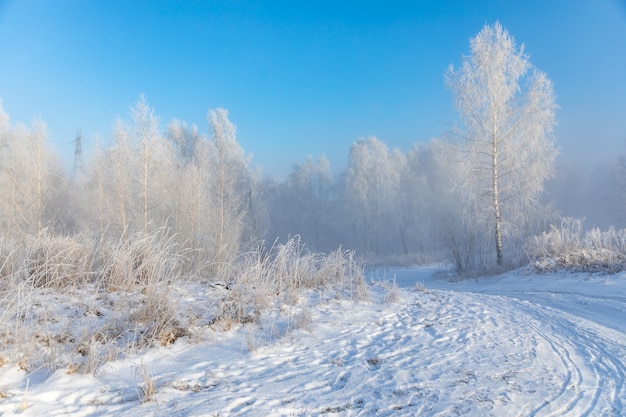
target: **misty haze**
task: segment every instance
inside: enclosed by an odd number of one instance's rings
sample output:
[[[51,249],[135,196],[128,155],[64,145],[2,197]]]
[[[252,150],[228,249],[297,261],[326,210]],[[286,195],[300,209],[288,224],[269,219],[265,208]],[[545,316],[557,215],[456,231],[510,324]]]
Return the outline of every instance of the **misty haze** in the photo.
[[[0,185],[0,415],[359,416],[621,416],[626,412],[626,140],[625,129],[626,7],[617,1],[591,6],[583,2],[495,6],[405,5],[262,4],[122,4],[114,11],[102,5],[65,1],[54,7],[30,1],[0,4]],[[590,54],[576,68],[567,62],[580,54],[573,44]],[[84,18],[74,34],[66,15]],[[30,21],[41,22],[32,33],[22,28]],[[597,46],[610,37],[611,49]]]

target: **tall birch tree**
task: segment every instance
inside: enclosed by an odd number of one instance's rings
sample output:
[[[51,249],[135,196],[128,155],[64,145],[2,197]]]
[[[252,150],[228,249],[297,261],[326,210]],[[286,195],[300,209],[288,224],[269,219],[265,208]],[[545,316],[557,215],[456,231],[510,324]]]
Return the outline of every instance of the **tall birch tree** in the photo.
[[[14,127],[9,125],[9,119],[0,106],[0,188],[2,195],[0,202],[0,230],[5,234],[21,238],[28,235],[40,233],[45,229],[56,226],[61,227],[61,222],[51,216],[51,202],[55,200],[60,191],[62,174],[60,165],[54,152],[49,146],[46,124],[40,120],[35,120],[30,128],[20,124]]]
[[[141,150],[141,176],[143,229],[144,234],[148,231],[149,215],[149,211],[150,207],[149,202],[151,188],[150,183],[154,159],[154,152],[155,142],[159,139],[158,120],[153,110],[149,105],[145,96],[142,94],[135,105],[131,109],[132,124],[127,127],[135,146]]]
[[[451,160],[455,154],[458,160],[450,162],[457,167],[455,174],[460,182],[460,188],[467,193],[472,215],[477,217],[478,223],[491,224],[494,239],[497,264],[501,265],[504,259],[503,238],[508,235],[513,236],[520,232],[526,214],[539,211],[539,196],[543,190],[544,181],[551,175],[553,162],[557,153],[551,134],[555,123],[555,96],[551,82],[545,74],[532,66],[522,44],[518,46],[514,39],[497,21],[494,26],[486,25],[470,42],[470,55],[463,57],[463,63],[457,70],[451,65],[446,74],[446,83],[453,95],[454,102],[464,126],[461,143],[449,149]]]

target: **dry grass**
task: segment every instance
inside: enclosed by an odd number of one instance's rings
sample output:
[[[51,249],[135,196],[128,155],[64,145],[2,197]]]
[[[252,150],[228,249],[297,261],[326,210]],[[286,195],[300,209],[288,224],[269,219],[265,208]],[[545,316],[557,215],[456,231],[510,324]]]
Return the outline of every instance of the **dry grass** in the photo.
[[[399,301],[399,295],[398,288],[396,280],[395,275],[393,280],[390,284],[383,301],[386,303],[395,303]]]
[[[23,412],[30,407],[30,404],[27,398],[30,380],[28,379],[27,378],[26,386],[25,388],[23,397],[20,403],[19,412]]]
[[[223,323],[248,323],[257,321],[261,312],[276,303],[291,305],[298,304],[302,290],[321,288],[332,288],[353,298],[367,300],[367,287],[363,275],[363,267],[356,259],[353,252],[339,249],[327,255],[305,252],[303,245],[298,237],[294,237],[283,245],[275,245],[268,252],[259,247],[240,257],[237,264],[233,267],[230,282],[226,285],[229,289],[228,295],[220,303],[218,316],[216,322]]]
[[[313,323],[312,314],[311,310],[305,305],[294,317],[293,325],[295,329],[311,330],[311,327]]]
[[[265,251],[260,245],[238,258],[236,263],[228,266],[228,282],[205,281],[207,299],[194,301],[192,306],[181,304],[180,291],[188,285],[199,285],[201,272],[190,278],[182,272],[188,267],[186,254],[164,228],[149,234],[138,233],[119,240],[92,240],[82,237],[52,236],[44,232],[21,243],[0,236],[0,343],[3,347],[2,362],[18,364],[25,372],[44,367],[50,370],[65,369],[69,373],[93,374],[105,363],[150,347],[175,343],[180,338],[193,335],[193,323],[212,324],[226,330],[240,323],[258,325],[264,312],[290,305],[290,328],[309,329],[313,321],[310,309],[301,303],[301,292],[325,287],[349,298],[367,299],[367,292],[362,267],[351,252],[340,249],[328,255],[307,253],[298,237]],[[253,336],[249,350],[255,350]],[[204,265],[198,271],[212,270]],[[150,398],[147,390],[141,398]]]
[[[417,281],[413,289],[416,292],[426,292],[426,288],[424,282],[422,281]]]
[[[67,366],[69,371],[92,373],[103,363],[117,356],[126,349],[172,343],[187,332],[177,319],[177,307],[170,293],[170,282],[181,280],[180,270],[185,258],[163,229],[151,234],[137,234],[124,241],[97,243],[81,237],[55,237],[43,232],[20,243],[0,237],[0,276],[0,342],[4,347],[6,360],[17,363],[26,370],[44,366],[52,370]]]
[[[157,388],[155,381],[149,373],[144,365],[139,366],[135,367],[134,377],[137,396],[140,402],[146,402],[150,401],[156,392]]]
[[[74,286],[78,286],[88,281],[92,276],[92,265],[94,252],[92,248],[94,243],[82,237],[53,236],[44,231],[38,235],[27,239],[26,248],[26,255],[27,272],[35,287],[65,289]]]
[[[252,352],[256,351],[255,335],[253,331],[252,330],[248,330],[246,334],[246,344],[247,350],[248,352]]]
[[[138,233],[125,239],[121,238],[117,241],[107,241],[101,242],[98,252],[99,270],[102,279],[108,290],[130,290],[140,287],[151,287],[167,280],[171,281],[181,277],[184,265],[188,260],[185,253],[176,242],[173,236],[168,235],[167,230],[162,228],[150,234]]]

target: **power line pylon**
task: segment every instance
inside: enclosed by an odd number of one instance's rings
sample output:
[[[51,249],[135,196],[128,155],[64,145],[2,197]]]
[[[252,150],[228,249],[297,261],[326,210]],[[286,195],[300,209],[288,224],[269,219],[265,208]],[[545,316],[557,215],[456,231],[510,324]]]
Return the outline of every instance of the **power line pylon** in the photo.
[[[82,155],[82,138],[81,131],[79,128],[75,141],[75,152],[73,170],[73,176],[74,180],[77,178],[77,174],[84,174],[84,171]]]

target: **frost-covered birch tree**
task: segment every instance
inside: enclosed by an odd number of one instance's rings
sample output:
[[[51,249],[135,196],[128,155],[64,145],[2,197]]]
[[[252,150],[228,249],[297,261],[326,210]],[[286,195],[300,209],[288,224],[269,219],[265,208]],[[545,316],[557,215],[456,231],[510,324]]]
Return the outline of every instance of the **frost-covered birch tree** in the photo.
[[[211,133],[208,154],[208,166],[210,170],[209,181],[209,196],[214,212],[214,262],[220,268],[232,262],[239,253],[241,241],[245,232],[246,218],[249,213],[250,176],[247,165],[248,161],[243,150],[236,140],[236,127],[228,118],[228,110],[221,108],[209,110],[207,117]]]
[[[62,226],[50,214],[52,209],[51,204],[56,198],[62,185],[60,181],[62,174],[60,165],[55,154],[49,146],[46,124],[40,120],[34,121],[31,129],[21,124],[14,127],[9,126],[9,119],[0,106],[0,187],[2,194],[0,201],[0,228],[5,234],[22,238],[28,235],[38,233],[49,227]]]
[[[117,119],[114,130],[115,141],[111,147],[96,154],[94,161],[89,169],[90,192],[94,200],[99,202],[99,223],[98,228],[101,232],[106,229],[110,232],[120,233],[124,237],[131,233],[139,231],[148,232],[168,224],[173,211],[176,186],[176,164],[173,145],[168,142],[159,130],[159,120],[143,95],[131,108],[129,120]]]
[[[477,224],[488,224],[492,228],[497,263],[502,265],[504,257],[503,237],[518,237],[528,215],[540,212],[539,197],[543,189],[544,181],[551,175],[553,163],[557,153],[552,136],[556,105],[552,84],[546,75],[532,66],[523,45],[519,46],[505,28],[497,21],[494,26],[486,25],[470,42],[470,54],[464,57],[460,68],[450,67],[445,77],[464,127],[460,133],[461,141],[448,147],[446,154],[451,173],[456,177],[456,182],[466,195],[469,212]]]
[[[149,105],[146,97],[142,94],[135,105],[131,109],[131,123],[122,125],[129,137],[131,146],[140,152],[141,158],[141,172],[140,176],[141,180],[142,210],[142,221],[143,233],[147,232],[153,206],[157,204],[152,195],[158,189],[162,190],[165,184],[154,178],[159,172],[167,171],[166,167],[161,164],[171,155],[167,152],[162,152],[161,148],[165,144],[159,133],[159,121],[153,110]]]
[[[172,145],[176,155],[177,167],[175,175],[176,181],[173,222],[177,234],[181,240],[181,244],[185,244],[192,250],[191,255],[194,261],[203,259],[206,254],[199,250],[201,241],[206,241],[210,233],[210,222],[206,221],[210,213],[208,199],[204,197],[208,192],[209,177],[208,166],[208,139],[199,133],[197,128],[194,124],[190,129],[185,123],[178,120],[172,120],[167,126],[165,136]]]

